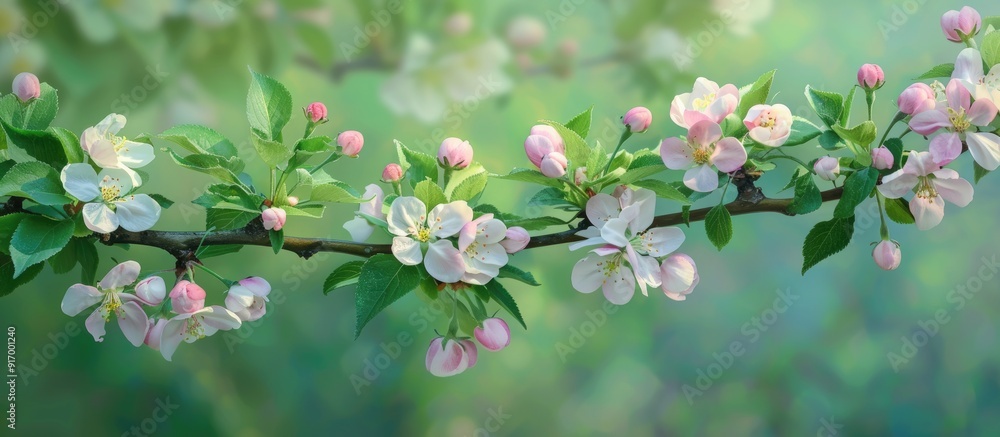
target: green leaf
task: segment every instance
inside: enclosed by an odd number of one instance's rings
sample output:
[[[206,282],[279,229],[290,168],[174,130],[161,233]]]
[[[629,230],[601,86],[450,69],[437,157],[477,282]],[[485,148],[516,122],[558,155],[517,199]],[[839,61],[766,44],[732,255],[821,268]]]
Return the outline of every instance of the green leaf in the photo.
[[[242,168],[242,161],[236,157],[225,158],[217,155],[203,154],[190,154],[185,157],[181,157],[171,150],[167,151],[176,164],[182,167],[199,172],[207,174],[223,181],[239,185],[245,186],[235,173],[233,168]]]
[[[48,131],[27,130],[14,127],[0,119],[0,124],[6,132],[9,140],[8,146],[12,146],[20,150],[37,160],[50,165],[55,168],[61,169],[69,162],[65,148],[58,136]]]
[[[931,69],[914,79],[916,81],[928,79],[941,78],[951,78],[955,68],[955,63],[944,63],[931,68]]]
[[[280,252],[284,242],[284,229],[276,231],[274,230],[269,230],[269,238],[272,249],[276,255]]]
[[[595,146],[591,152],[586,167],[587,165],[586,175],[588,179],[593,179],[599,176],[606,166],[607,166],[609,158],[608,153],[603,147],[600,141],[596,141]]]
[[[282,205],[281,208],[285,210],[288,216],[300,216],[314,218],[322,218],[325,212],[326,206],[319,204],[308,204],[304,205],[299,205],[295,207],[287,205]]]
[[[793,117],[793,122],[790,134],[783,146],[788,147],[803,144],[821,135],[821,132],[818,127],[808,120],[801,117]]]
[[[537,170],[520,168],[514,168],[511,172],[506,175],[493,175],[493,177],[505,180],[533,183],[535,184],[557,188],[563,188],[563,183],[561,179],[553,178],[549,178]]]
[[[890,151],[893,156],[893,167],[887,170],[890,172],[895,171],[902,167],[903,149],[903,141],[899,138],[892,138],[885,141],[884,146]]]
[[[471,201],[477,198],[484,190],[486,186],[488,178],[488,174],[481,164],[477,163],[473,163],[464,169],[453,172],[444,191],[449,201],[460,201],[458,200]]]
[[[620,184],[631,184],[637,181],[642,180],[666,170],[661,157],[654,153],[637,153],[634,156],[625,173],[619,179]]]
[[[155,201],[159,204],[162,209],[167,209],[175,203],[164,196],[160,194],[150,194],[149,196]]]
[[[252,213],[247,211],[228,209],[217,209],[213,208],[206,211],[206,228],[210,228],[214,227],[218,230],[227,230],[243,228],[249,223],[260,216],[260,212]]]
[[[566,128],[578,134],[582,138],[587,138],[592,122],[592,113],[594,106],[591,107],[576,116],[567,123],[565,125]]]
[[[44,261],[58,252],[67,245],[73,233],[74,225],[72,220],[55,221],[45,217],[32,215],[22,219],[11,238],[10,254],[14,264],[13,278],[17,278],[26,268]]]
[[[776,70],[771,70],[761,76],[752,84],[747,92],[741,96],[737,111],[740,119],[745,118],[751,107],[758,104],[765,104],[767,100]]]
[[[541,284],[536,281],[533,275],[510,264],[507,264],[499,269],[499,273],[497,278],[508,278],[513,279],[531,286],[540,286]]]
[[[251,141],[260,158],[270,167],[274,167],[286,161],[293,156],[292,151],[287,148],[284,144],[266,139],[259,136],[255,133],[251,133]]]
[[[393,255],[379,254],[372,257],[362,266],[355,294],[356,298],[356,327],[355,338],[359,337],[362,330],[371,319],[391,304],[417,287],[421,279],[420,268],[416,266],[406,266],[397,261]]]
[[[859,87],[857,86],[852,86],[850,91],[847,96],[844,103],[844,108],[840,116],[839,125],[846,127],[849,123],[850,117],[852,110],[855,94]]]
[[[397,140],[395,143],[397,147],[397,153],[400,161],[400,165],[404,168],[405,176],[409,178],[411,187],[428,178],[438,181],[438,165],[435,157],[427,154],[410,149]]]
[[[43,264],[36,264],[27,268],[24,272],[19,275],[15,275],[15,267],[11,257],[5,254],[0,254],[0,297],[8,295],[20,286],[28,283],[42,271],[44,266]]]
[[[42,205],[61,205],[72,203],[71,199],[67,197],[61,183],[59,174],[52,167],[41,162],[31,161],[16,164],[0,178],[0,195],[16,196],[28,198]]]
[[[591,148],[587,144],[583,137],[576,132],[557,122],[546,120],[540,120],[539,122],[554,127],[565,143],[566,152],[566,156],[569,161],[569,165],[567,171],[568,174],[572,175],[577,167],[585,166],[588,161],[591,152]]]
[[[522,316],[512,296],[507,291],[498,281],[494,279],[488,282],[485,286],[491,298],[499,304],[505,311],[511,315],[520,323],[522,327],[527,328]]]
[[[559,189],[551,187],[547,187],[539,191],[529,200],[528,205],[531,206],[573,206],[572,203],[564,199],[563,191]]]
[[[844,106],[844,97],[837,93],[817,90],[807,85],[805,91],[805,95],[808,102],[823,122],[829,127],[839,126],[839,122]]]
[[[0,252],[9,255],[10,244],[13,234],[22,220],[30,214],[26,213],[13,213],[6,215],[0,216]]]
[[[247,115],[250,126],[261,137],[265,139],[278,142],[282,141],[281,131],[290,119],[292,106],[292,98],[287,89],[279,82],[265,75],[257,73],[251,69],[251,82],[247,98]]]
[[[358,282],[365,261],[358,260],[345,263],[336,268],[325,280],[323,290],[324,294],[328,294],[335,289],[354,284]]]
[[[871,143],[875,141],[877,134],[877,127],[872,121],[865,121],[854,127],[849,129],[836,125],[831,128],[842,138],[855,143],[863,147],[867,148]]]
[[[854,230],[854,215],[846,218],[835,218],[829,221],[817,223],[808,234],[803,245],[803,260],[802,274],[821,261],[841,251],[850,243]]]
[[[425,180],[418,183],[414,189],[414,196],[425,204],[427,210],[429,211],[439,204],[447,203],[448,200],[445,194],[437,184],[437,183],[426,178]]]
[[[202,260],[213,257],[239,252],[244,246],[237,244],[226,244],[224,245],[219,245],[203,246],[197,251],[196,256],[198,259]]]
[[[648,189],[654,192],[660,198],[676,201],[686,205],[692,202],[683,194],[671,185],[663,181],[652,179],[646,179],[633,182],[631,185],[642,188]]]
[[[309,153],[319,153],[333,150],[330,146],[334,140],[328,136],[314,136],[307,138],[298,140],[295,145],[295,149],[301,151]]]
[[[46,83],[42,83],[40,96],[24,106],[14,94],[8,94],[0,100],[0,117],[9,122],[12,126],[27,130],[42,131],[48,128],[58,112],[58,96],[56,90]]]
[[[362,196],[349,185],[340,181],[333,180],[313,186],[310,198],[311,201],[329,202],[338,203],[362,203],[366,200],[360,197]]]
[[[230,209],[243,211],[259,214],[261,205],[263,200],[261,196],[248,192],[245,188],[239,185],[229,184],[213,184],[208,187],[202,195],[192,201],[192,203],[205,207],[207,209]]]
[[[983,60],[988,68],[985,70],[989,71],[994,66],[1000,63],[1000,33],[996,32],[991,32],[983,38],[980,48]]]
[[[683,204],[681,213],[682,219],[684,223],[687,227],[690,227],[690,217],[691,205],[684,205]]]
[[[795,180],[795,192],[793,200],[788,208],[788,212],[795,214],[807,214],[817,210],[822,206],[822,196],[820,190],[816,185],[811,173],[807,173],[799,177]]]
[[[847,177],[843,187],[843,194],[836,207],[834,213],[834,218],[847,218],[854,215],[856,207],[862,203],[870,195],[876,184],[879,173],[872,167],[868,167],[859,170]]]
[[[915,219],[909,208],[909,204],[906,200],[901,198],[893,199],[886,198],[885,201],[885,209],[888,217],[894,222],[900,224],[915,224]]]
[[[732,221],[730,213],[721,203],[712,208],[705,217],[705,226],[707,235],[709,239],[717,249],[721,251],[732,239],[733,233]]]
[[[75,238],[75,243],[77,262],[81,265],[81,283],[86,284],[92,284],[96,283],[96,275],[99,262],[99,256],[94,239],[88,238]]]
[[[187,124],[173,127],[161,133],[159,138],[172,142],[179,145],[186,150],[192,153],[203,154],[210,154],[222,156],[238,156],[238,151],[232,142],[216,131],[210,128],[204,126]]]
[[[841,138],[834,131],[830,130],[826,130],[818,137],[818,141],[821,147],[826,150],[831,151],[835,151],[846,147]]]
[[[977,185],[982,178],[990,173],[990,171],[984,168],[976,162],[974,160],[973,164],[974,168],[974,181]]]
[[[79,138],[72,131],[59,127],[49,127],[48,132],[55,136],[60,142],[66,155],[68,163],[81,163],[85,161],[85,155],[83,150],[80,145]],[[0,136],[3,136],[1,131]]]

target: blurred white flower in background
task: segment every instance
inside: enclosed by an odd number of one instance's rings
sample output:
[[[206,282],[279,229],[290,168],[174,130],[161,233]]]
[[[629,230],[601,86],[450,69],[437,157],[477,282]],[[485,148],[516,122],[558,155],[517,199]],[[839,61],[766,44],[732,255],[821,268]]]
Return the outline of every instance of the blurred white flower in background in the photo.
[[[734,34],[742,37],[751,36],[754,32],[754,26],[770,17],[774,8],[774,0],[712,0],[712,7],[717,14],[723,19],[729,30]]]
[[[649,61],[668,61],[673,63],[679,70],[684,68],[688,62],[682,62],[686,57],[685,52],[687,48],[687,44],[681,34],[672,28],[655,26],[657,27],[647,27],[642,36],[643,58]]]

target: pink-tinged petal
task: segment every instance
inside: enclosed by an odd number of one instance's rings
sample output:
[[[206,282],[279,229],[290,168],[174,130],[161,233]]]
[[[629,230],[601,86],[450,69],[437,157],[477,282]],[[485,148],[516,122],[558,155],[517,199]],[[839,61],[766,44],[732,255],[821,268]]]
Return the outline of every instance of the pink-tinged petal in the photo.
[[[958,134],[949,132],[938,135],[932,139],[929,146],[929,150],[934,163],[940,166],[946,165],[958,157],[962,151],[962,143]]]
[[[747,154],[746,150],[738,139],[732,137],[728,137],[722,139],[717,143],[710,160],[719,170],[727,173],[735,171],[743,166],[747,159]]]
[[[241,328],[242,323],[241,319],[234,313],[226,308],[217,305],[213,305],[205,308],[197,312],[197,318],[198,316],[203,324],[218,330],[229,330]]]
[[[630,245],[629,239],[625,236],[625,232],[628,227],[628,221],[621,218],[616,218],[607,222],[601,229],[601,236],[606,242],[622,248]]]
[[[684,141],[673,136],[662,141],[660,147],[660,155],[662,160],[667,168],[674,170],[687,169],[693,162],[693,149]]]
[[[944,214],[944,199],[940,196],[930,199],[916,195],[910,202],[910,210],[914,217],[917,229],[922,230],[928,230],[938,225],[942,221]]]
[[[697,124],[703,122],[714,122],[714,120],[707,114],[703,112],[695,110],[686,110],[684,113],[684,121],[685,127],[692,127]]]
[[[571,274],[571,281],[573,288],[582,293],[591,293],[600,288],[606,279],[605,272],[607,264],[612,259],[606,256],[590,255],[579,261],[575,264]]]
[[[958,173],[950,169],[942,169],[934,173],[936,177],[932,181],[936,191],[943,199],[960,207],[965,207],[972,201],[974,193],[974,188],[967,180],[961,179]]]
[[[61,308],[64,314],[72,317],[77,315],[85,309],[90,307],[99,302],[103,299],[103,295],[97,288],[81,284],[74,284],[68,288],[61,303]]]
[[[611,274],[604,283],[602,287],[603,294],[608,301],[616,305],[623,305],[629,302],[634,295],[635,287],[635,278],[632,272],[628,267],[620,266],[617,271]]]
[[[928,110],[917,114],[913,116],[909,123],[910,128],[915,132],[922,135],[929,135],[940,129],[953,127],[948,114],[940,110]]]
[[[144,343],[152,349],[158,351],[160,348],[160,343],[164,329],[167,323],[167,319],[164,319],[149,319],[149,328],[147,331]]]
[[[721,123],[726,117],[734,112],[738,105],[738,97],[736,97],[731,94],[725,94],[723,95],[717,95],[716,100],[712,103],[708,109],[708,114],[709,119],[717,123]],[[735,86],[731,85],[726,85],[726,87],[731,87],[735,90]]]
[[[86,203],[83,208],[82,213],[86,227],[92,231],[104,234],[109,234],[119,228],[119,222],[118,218],[115,214],[109,207],[102,203]]]
[[[970,153],[975,161],[986,170],[992,171],[1000,167],[1000,137],[992,133],[981,133],[969,132],[966,137]]]
[[[649,230],[641,235],[641,240],[643,245],[642,249],[647,252],[650,256],[657,257],[663,257],[676,250],[680,247],[685,240],[685,235],[681,229],[677,227],[660,227]]]
[[[551,153],[553,151],[565,154],[565,143],[564,141],[556,129],[549,125],[539,124],[532,127],[529,132],[529,136],[534,135],[539,135],[548,139],[552,147]]]
[[[690,169],[684,174],[683,181],[686,186],[694,191],[703,192],[711,192],[718,188],[718,173],[708,165],[702,165]]]
[[[149,325],[147,316],[137,302],[129,302],[122,305],[117,311],[119,325],[127,340],[134,346],[138,347],[143,344]]]
[[[726,84],[720,88],[716,94],[718,98],[725,97],[727,96],[737,100],[735,103],[729,103],[734,111],[738,105],[739,93],[739,89],[735,85],[731,84]]]
[[[711,121],[702,121],[693,125],[690,129],[687,137],[690,144],[697,146],[708,146],[717,142],[722,138],[722,131],[721,127],[718,123]]]
[[[418,227],[426,223],[427,213],[426,207],[424,203],[415,197],[408,197],[396,198],[391,205],[390,210],[387,217],[388,229],[391,233],[397,236],[407,236],[415,233]]]
[[[634,210],[629,215],[629,230],[634,234],[644,231],[650,227],[655,218],[656,194],[652,190],[644,189],[637,189],[634,193],[631,199],[631,203],[626,209]],[[624,209],[621,216],[625,215]]]
[[[659,265],[653,257],[639,255],[632,246],[626,247],[627,257],[632,268],[638,284],[643,294],[647,295],[646,286],[655,287],[659,287],[661,284],[660,272]]]
[[[897,171],[884,177],[881,185],[876,186],[880,193],[885,197],[894,199],[902,197],[913,189],[916,185],[919,178],[915,175],[907,173],[902,170]]]
[[[684,102],[689,101],[691,97],[691,93],[686,93],[674,97],[671,104],[670,117],[674,123],[683,128],[687,128],[690,126],[684,121],[684,116],[686,109]]]
[[[458,233],[466,223],[472,221],[473,217],[473,211],[465,201],[457,201],[446,204],[440,204],[433,208],[428,215],[427,224],[431,231],[431,234],[439,238],[445,238],[450,237]]]
[[[460,231],[458,235],[458,249],[463,252],[474,242],[478,229],[478,224],[476,221],[472,221],[465,224]]]
[[[255,276],[251,276],[238,281],[239,285],[244,287],[251,291],[254,295],[266,298],[272,290],[271,285],[263,278]]]
[[[369,200],[359,205],[359,212],[365,214],[380,218],[384,218],[385,216],[382,210],[383,201],[385,196],[381,187],[375,184],[368,184],[362,197]]]
[[[428,273],[437,280],[444,283],[454,283],[459,281],[465,272],[465,263],[461,253],[447,240],[439,240],[429,245],[426,256],[424,260],[424,265]]]
[[[164,326],[160,339],[159,346],[161,354],[167,361],[171,361],[173,355],[180,343],[184,341],[186,336],[185,334],[190,314],[186,314],[170,319]]]
[[[92,335],[96,342],[103,342],[103,337],[106,333],[105,328],[106,321],[99,309],[93,312],[85,321],[85,326],[88,332]]]
[[[101,138],[90,145],[90,156],[97,165],[102,168],[119,168],[121,165],[113,144],[109,140]]]
[[[983,61],[979,50],[971,48],[966,48],[961,51],[957,58],[952,76],[953,79],[958,79],[967,82],[971,84],[979,82],[984,76],[984,72]]]
[[[423,259],[423,256],[419,242],[409,237],[394,237],[391,246],[391,250],[396,259],[405,265],[417,265],[421,263]]]
[[[908,159],[902,170],[906,173],[918,176],[926,176],[941,168],[935,163],[930,152],[923,152],[911,151]]]
[[[589,199],[586,206],[586,214],[588,219],[593,225],[599,229],[603,227],[608,221],[619,216],[621,210],[619,200],[605,193],[599,193]]]
[[[961,112],[961,110],[969,111],[971,103],[971,92],[958,80],[952,79],[946,87],[946,95],[948,107],[957,112]]]
[[[543,175],[550,178],[560,178],[566,175],[568,165],[568,161],[565,155],[556,152],[552,152],[545,156],[541,161],[540,170]]]
[[[425,364],[428,371],[434,376],[443,377],[453,376],[461,373],[468,368],[468,355],[459,342],[450,339],[442,346],[443,338],[439,337],[434,339],[429,346],[427,355],[425,359]]]
[[[462,339],[460,343],[467,358],[468,364],[467,369],[473,368],[478,359],[478,349],[474,342],[468,339]]]
[[[476,239],[476,241],[485,244],[490,244],[499,243],[507,237],[507,228],[505,224],[499,220],[492,219],[492,214],[488,214],[491,218],[481,222],[478,228]]]
[[[747,115],[743,121],[745,127],[750,131],[757,127],[758,127],[757,120],[763,111],[768,109],[769,105],[759,104],[751,107],[748,111]]]
[[[685,300],[687,295],[692,291],[699,281],[699,278],[696,265],[692,258],[685,254],[675,254],[666,258],[661,266],[662,284],[662,289],[667,296],[674,300]]]
[[[541,135],[529,135],[524,143],[525,152],[529,159],[535,167],[540,167],[543,157],[557,150],[549,138]]]
[[[136,297],[143,303],[147,305],[154,306],[159,305],[164,299],[166,295],[166,288],[164,280],[158,276],[152,276],[143,280],[136,284],[135,291]]]
[[[132,261],[127,261],[114,266],[98,284],[103,289],[116,289],[134,283],[138,277],[141,269],[139,263]]]
[[[587,238],[587,239],[572,243],[567,246],[570,251],[574,251],[585,247],[597,245],[603,245],[607,243],[603,238],[599,236],[593,237]],[[600,232],[596,227],[591,227],[587,229],[591,229],[595,230],[599,233]],[[576,234],[578,235],[582,235],[583,231]]]
[[[704,77],[697,77],[692,90],[691,97],[702,98],[713,94],[718,95],[720,88],[716,82]]]
[[[967,115],[969,122],[976,126],[987,126],[996,118],[998,111],[997,107],[991,100],[982,99],[974,102],[971,106]]]
[[[510,344],[510,329],[506,322],[502,319],[493,317],[495,318],[488,318],[482,321],[482,326],[477,326],[474,330],[474,336],[487,350],[494,351],[498,351],[503,349]]]

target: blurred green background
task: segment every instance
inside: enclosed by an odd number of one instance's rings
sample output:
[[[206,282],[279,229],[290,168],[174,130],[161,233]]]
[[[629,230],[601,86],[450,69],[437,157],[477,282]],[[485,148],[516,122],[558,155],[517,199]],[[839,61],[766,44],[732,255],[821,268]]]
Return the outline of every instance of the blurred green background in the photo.
[[[996,324],[1000,299],[990,266],[1000,247],[995,225],[1000,208],[996,176],[983,179],[969,208],[948,206],[944,223],[928,233],[893,225],[892,236],[902,244],[903,262],[898,271],[882,272],[870,260],[871,243],[878,239],[877,218],[868,202],[859,211],[856,238],[846,250],[801,277],[801,241],[814,223],[831,217],[832,205],[805,217],[758,215],[737,217],[734,241],[720,253],[706,240],[702,223],[692,224],[682,250],[697,260],[702,282],[686,302],[673,302],[655,291],[609,313],[600,294],[581,295],[568,284],[571,267],[581,255],[559,247],[528,251],[512,258],[542,281],[542,287],[510,286],[530,330],[512,325],[512,345],[500,353],[481,351],[478,365],[455,378],[434,378],[424,370],[425,345],[448,323],[411,295],[379,315],[355,341],[352,289],[322,295],[322,281],[346,256],[322,253],[307,261],[255,247],[207,263],[228,278],[262,275],[275,287],[267,316],[235,333],[222,333],[181,348],[170,363],[153,350],[132,348],[113,325],[100,345],[83,330],[84,316],[68,319],[58,308],[66,288],[79,279],[77,273],[57,276],[48,271],[0,302],[0,320],[16,329],[18,362],[30,368],[17,383],[17,430],[29,435],[132,435],[131,427],[156,435],[385,435],[468,436],[503,435],[988,435],[1000,425]],[[234,140],[249,161],[245,104],[248,66],[284,81],[299,107],[318,100],[328,104],[331,121],[318,132],[363,131],[367,142],[360,159],[337,162],[329,173],[359,188],[376,181],[383,166],[394,159],[393,138],[430,152],[445,135],[468,139],[487,168],[497,173],[528,164],[520,145],[535,119],[565,120],[596,104],[593,135],[606,144],[617,138],[618,117],[634,105],[648,106],[655,116],[650,131],[631,140],[626,148],[653,147],[659,139],[682,133],[668,118],[670,99],[700,75],[740,86],[777,67],[773,93],[797,115],[809,116],[802,91],[806,84],[843,93],[854,83],[857,66],[874,61],[883,67],[889,81],[880,93],[875,114],[881,128],[893,116],[897,93],[930,66],[953,61],[961,47],[945,40],[937,23],[942,12],[962,5],[953,2],[844,0],[835,3],[757,0],[694,2],[625,1],[407,2],[349,62],[343,53],[388,4],[365,1],[140,1],[0,2],[0,84],[27,70],[59,89],[61,110],[55,124],[80,133],[112,111],[129,116],[125,135],[159,132],[178,123],[204,123]],[[189,203],[210,179],[181,169],[160,153],[144,190],[164,194],[178,204],[165,211],[156,229],[200,230],[205,213]],[[463,52],[471,70],[493,62],[511,84],[508,92],[478,101],[435,72],[436,59]],[[547,33],[538,47],[476,58],[484,41],[503,41],[512,18],[534,16]],[[355,208],[332,206],[323,220],[290,219],[287,234],[347,239],[342,227]],[[118,260],[137,259],[147,271],[172,267],[169,254],[139,246],[101,248],[100,276]],[[537,215],[525,203],[536,188],[494,180],[483,198],[506,209]],[[434,44],[430,62],[403,61],[418,33]],[[454,12],[469,12],[473,29],[455,37],[442,30]],[[782,167],[760,180],[769,196],[786,183],[791,168]],[[985,15],[1000,15],[995,2],[969,1]],[[808,160],[823,154],[810,143],[793,151]],[[222,288],[206,278],[211,303],[221,303]],[[691,61],[678,66],[673,54],[692,45]],[[972,161],[964,155],[955,166],[971,179]],[[250,160],[247,171],[264,181],[263,164]],[[401,74],[420,86],[386,87]],[[390,105],[401,89],[415,89],[403,104]],[[911,134],[906,148],[926,148],[926,142]],[[965,298],[955,292],[957,285],[981,290]],[[297,116],[286,132],[298,133],[305,121]],[[434,101],[454,110],[434,117]],[[401,335],[416,340],[398,348],[391,343]],[[794,297],[786,310],[778,290]],[[904,337],[923,345],[909,351]],[[889,353],[908,359],[893,366]],[[937,312],[947,322],[928,325]],[[159,404],[175,405],[165,417]],[[726,356],[735,342],[741,355]]]

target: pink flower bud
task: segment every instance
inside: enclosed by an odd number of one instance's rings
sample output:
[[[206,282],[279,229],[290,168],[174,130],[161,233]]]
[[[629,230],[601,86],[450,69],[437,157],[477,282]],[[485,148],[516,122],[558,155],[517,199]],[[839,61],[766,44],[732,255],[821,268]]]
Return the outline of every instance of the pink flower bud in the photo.
[[[205,290],[196,284],[185,280],[181,280],[174,286],[169,295],[172,300],[173,312],[184,314],[195,312],[204,308],[206,295]]]
[[[638,133],[645,132],[651,124],[652,120],[652,115],[649,109],[642,107],[635,107],[626,112],[623,118],[623,124],[629,127],[629,130],[634,133]]]
[[[162,302],[166,295],[166,290],[164,280],[158,276],[152,276],[137,283],[135,290],[135,294],[141,301],[147,305],[154,306],[158,305]]]
[[[960,11],[952,10],[948,11],[941,16],[941,27],[946,36],[949,41],[958,42],[963,42],[963,36],[958,34],[961,32],[966,38],[970,38],[976,35],[982,27],[982,18],[977,10],[968,6],[964,6]]]
[[[901,252],[898,244],[893,241],[882,240],[874,249],[872,255],[875,262],[879,267],[885,270],[894,270],[900,265],[901,259]]]
[[[540,167],[541,173],[550,178],[558,178],[563,177],[566,173],[568,162],[566,157],[562,153],[556,152],[552,152],[545,156],[542,160]]]
[[[382,180],[386,182],[397,182],[401,180],[403,176],[403,171],[400,165],[395,163],[389,163],[384,169],[382,173]]]
[[[859,70],[857,76],[858,82],[861,87],[870,90],[874,90],[882,87],[885,82],[885,76],[881,67],[875,64],[864,64]]]
[[[444,30],[448,35],[455,36],[461,36],[467,34],[472,29],[473,23],[473,16],[467,12],[457,12],[447,18],[444,24]]]
[[[505,239],[500,242],[499,244],[504,247],[505,251],[510,254],[518,252],[524,249],[530,241],[530,236],[526,230],[521,227],[515,226],[507,228]]]
[[[512,20],[507,28],[506,37],[508,42],[517,49],[528,49],[538,46],[546,37],[546,29],[544,24],[536,18],[528,16],[521,16]]]
[[[883,146],[871,150],[873,165],[877,170],[884,170],[892,168],[894,163],[894,158],[890,150]]]
[[[929,110],[934,109],[936,105],[937,94],[931,87],[923,83],[914,83],[905,89],[900,95],[897,101],[900,112],[910,115],[914,115]]]
[[[266,293],[262,295],[257,294],[249,288],[240,284],[234,284],[227,293],[225,300],[226,308],[233,312],[244,322],[256,321],[265,315],[267,298]],[[269,285],[266,291],[270,291]]]
[[[526,139],[524,143],[525,152],[529,159],[536,167],[540,167],[542,159],[548,154],[556,151],[552,143],[548,137],[540,135],[529,135]]]
[[[251,276],[238,281],[238,284],[249,289],[255,296],[265,297],[271,292],[271,286],[267,281],[261,277]]]
[[[328,112],[326,106],[322,103],[318,102],[314,102],[309,105],[306,109],[307,116],[311,122],[315,123],[319,123],[327,118]]]
[[[337,140],[338,145],[341,147],[341,152],[345,155],[351,157],[357,157],[363,148],[364,142],[363,135],[357,131],[350,130],[342,132],[338,135]]]
[[[443,337],[439,337],[432,340],[429,346],[425,360],[425,364],[428,371],[434,376],[445,377],[456,375],[465,371],[469,366],[469,357],[462,345],[457,341],[450,339],[443,345]]]
[[[822,180],[832,181],[836,179],[840,172],[839,162],[838,159],[828,156],[820,158],[814,163],[814,171]]]
[[[574,183],[579,186],[589,181],[586,175],[587,167],[578,167],[574,174]]]
[[[508,325],[503,319],[497,318],[489,318],[482,321],[482,326],[477,326],[474,330],[474,336],[485,348],[491,351],[497,351],[501,350],[510,344],[510,330]]]
[[[530,130],[529,135],[540,135],[547,138],[552,145],[554,151],[565,154],[565,145],[564,141],[556,129],[548,125],[541,124],[533,126]],[[543,155],[538,158],[540,160]]]
[[[686,295],[690,294],[698,284],[700,280],[695,262],[690,256],[682,253],[676,253],[667,257],[660,266],[660,270],[662,282],[661,288],[667,297],[676,301],[682,301],[686,300]]]
[[[163,330],[167,323],[167,319],[159,318],[158,319],[148,318],[148,327],[144,342],[149,347],[154,350],[160,350],[160,341],[162,336]]]
[[[468,141],[464,141],[458,138],[451,137],[445,139],[441,144],[437,155],[439,163],[445,167],[451,167],[457,169],[462,169],[467,167],[472,162],[473,156],[473,150]]]
[[[12,86],[12,91],[23,103],[39,97],[41,92],[39,79],[34,74],[26,72],[22,72],[14,78]]]
[[[271,207],[263,211],[261,215],[264,227],[267,230],[280,231],[286,222],[287,214],[283,209],[275,207]]]
[[[464,339],[460,341],[461,346],[462,345],[468,361],[468,368],[472,368],[476,363],[478,359],[478,349],[474,342],[469,339]]]

